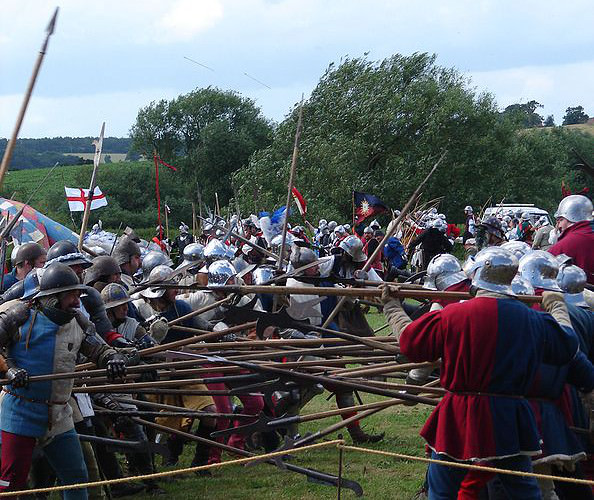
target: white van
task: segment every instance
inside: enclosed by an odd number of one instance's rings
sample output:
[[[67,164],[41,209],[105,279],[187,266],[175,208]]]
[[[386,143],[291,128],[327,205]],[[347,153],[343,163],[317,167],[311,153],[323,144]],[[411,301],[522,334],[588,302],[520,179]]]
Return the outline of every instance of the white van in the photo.
[[[534,204],[526,204],[502,203],[486,209],[483,216],[483,220],[490,216],[505,215],[509,215],[515,217],[518,213],[520,214],[526,212],[530,214],[532,223],[537,221],[540,217],[545,216],[553,226],[554,222],[548,212],[535,206]]]

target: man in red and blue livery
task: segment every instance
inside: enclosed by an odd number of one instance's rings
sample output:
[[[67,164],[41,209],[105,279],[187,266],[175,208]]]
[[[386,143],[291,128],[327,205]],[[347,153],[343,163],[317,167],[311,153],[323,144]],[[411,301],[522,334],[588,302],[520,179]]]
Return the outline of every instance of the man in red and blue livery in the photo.
[[[578,340],[572,328],[562,294],[546,291],[543,296],[543,308],[551,314],[534,311],[515,299],[511,287],[519,263],[511,252],[497,247],[489,247],[478,253],[469,272],[476,295],[472,300],[449,305],[441,310],[431,312],[411,322],[398,300],[390,296],[392,285],[383,285],[384,312],[399,340],[401,352],[414,362],[441,360],[441,385],[448,391],[429,418],[421,432],[431,449],[434,459],[487,464],[502,468],[528,472],[532,470],[531,457],[541,452],[540,439],[531,407],[525,396],[541,362],[559,365],[569,363],[578,351]],[[473,498],[473,491],[458,493],[463,481],[467,485],[486,482],[492,475],[431,463],[428,472],[429,499]],[[536,479],[523,476],[502,475],[501,482],[510,498],[539,499],[541,495]]]

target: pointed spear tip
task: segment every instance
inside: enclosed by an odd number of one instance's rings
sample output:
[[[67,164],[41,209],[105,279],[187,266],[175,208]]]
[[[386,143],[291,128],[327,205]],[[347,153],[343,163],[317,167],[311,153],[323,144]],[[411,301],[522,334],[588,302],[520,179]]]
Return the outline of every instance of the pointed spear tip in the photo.
[[[56,7],[56,8],[52,17],[47,27],[46,31],[48,35],[52,35],[54,33],[57,17],[59,11],[59,7]]]

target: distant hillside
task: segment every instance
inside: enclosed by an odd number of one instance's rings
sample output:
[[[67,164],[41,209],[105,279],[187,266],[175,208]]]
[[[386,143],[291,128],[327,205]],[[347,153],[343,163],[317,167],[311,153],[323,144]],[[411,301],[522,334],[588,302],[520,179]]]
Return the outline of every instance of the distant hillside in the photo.
[[[565,125],[564,127],[569,129],[574,130],[580,131],[588,134],[594,136],[594,123],[586,123],[584,124]]]
[[[57,162],[63,165],[78,165],[91,162],[95,149],[92,143],[96,138],[90,137],[56,137],[54,138],[46,138],[32,139],[28,138],[18,139],[14,149],[10,169],[15,170],[50,167]],[[104,156],[110,156],[109,161],[122,161],[122,159],[136,159],[138,156],[128,157],[131,142],[131,138],[106,137],[103,143],[103,150]],[[3,138],[0,142],[0,156],[4,154],[8,140]]]

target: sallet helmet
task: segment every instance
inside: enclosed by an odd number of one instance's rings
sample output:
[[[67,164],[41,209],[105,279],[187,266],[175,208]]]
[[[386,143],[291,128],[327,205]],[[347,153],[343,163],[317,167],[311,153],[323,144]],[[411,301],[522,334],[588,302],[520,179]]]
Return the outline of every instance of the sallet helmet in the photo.
[[[209,264],[218,260],[226,259],[227,260],[233,259],[235,255],[233,251],[226,245],[221,241],[217,239],[212,239],[206,246],[204,250],[204,258]]]
[[[158,265],[151,270],[147,281],[151,283],[160,284],[175,284],[175,281],[173,277],[174,272],[168,265]],[[144,289],[140,293],[143,297],[151,299],[162,297],[165,294],[166,288],[155,286]]]
[[[291,249],[290,261],[294,268],[296,269],[316,261],[317,257],[315,253],[310,249],[306,247],[301,247],[294,244]]]
[[[501,248],[511,251],[516,257],[519,260],[525,255],[532,251],[531,247],[526,243],[518,240],[514,240],[503,243],[500,247]]]
[[[565,265],[560,268],[557,278],[558,285],[564,293],[565,299],[567,303],[579,307],[588,308],[588,305],[585,300],[583,292],[587,281],[587,277],[585,271],[579,267],[574,265]]]
[[[132,299],[129,296],[127,291],[124,286],[118,283],[110,283],[105,286],[101,292],[101,296],[105,305],[105,309],[109,309],[131,302]]]
[[[275,268],[270,266],[259,266],[253,273],[253,281],[255,285],[263,285],[267,283],[274,278],[275,274],[274,275]]]
[[[84,281],[86,285],[92,284],[104,277],[121,273],[120,267],[115,259],[109,256],[99,256],[94,259],[91,266],[85,272],[84,277]]]
[[[571,195],[562,199],[554,216],[556,218],[562,217],[569,221],[574,223],[586,220],[592,220],[593,204],[591,200],[585,196],[581,195]]]
[[[75,272],[68,266],[62,263],[57,262],[44,269],[39,281],[39,291],[35,297],[38,298],[73,290],[85,290],[86,286],[80,283],[79,279]]]
[[[159,266],[171,266],[172,262],[167,255],[159,251],[150,251],[142,258],[142,272],[144,281],[148,280],[153,269]]]
[[[354,262],[363,262],[367,260],[367,257],[363,251],[363,243],[358,237],[354,235],[350,235],[345,238],[340,242],[339,247],[346,253],[351,256]]]
[[[438,290],[444,290],[467,279],[466,275],[462,270],[461,266],[457,258],[450,254],[439,254],[431,259],[427,268],[427,274],[423,286],[426,288]]]
[[[559,271],[559,263],[550,253],[540,250],[535,250],[526,255],[520,260],[519,267],[519,272],[523,278],[529,282],[535,288],[554,291],[561,291],[556,279]]]
[[[87,257],[80,252],[75,244],[68,240],[60,240],[53,244],[49,249],[47,253],[47,260],[46,265],[52,262],[61,262],[70,265],[80,265],[84,268],[88,268],[91,267],[92,263]]]
[[[518,269],[518,260],[511,252],[500,247],[489,247],[482,250],[476,254],[468,270],[472,278],[472,285],[477,288],[511,296],[515,295],[511,287],[511,283]]]
[[[219,260],[209,265],[208,270],[208,286],[213,287],[217,287],[227,285],[229,281],[236,276],[237,272],[233,265],[229,261],[223,260]]]
[[[532,286],[527,280],[523,279],[520,275],[516,274],[516,275],[512,281],[511,286],[513,291],[515,295],[533,295],[535,292]]]

